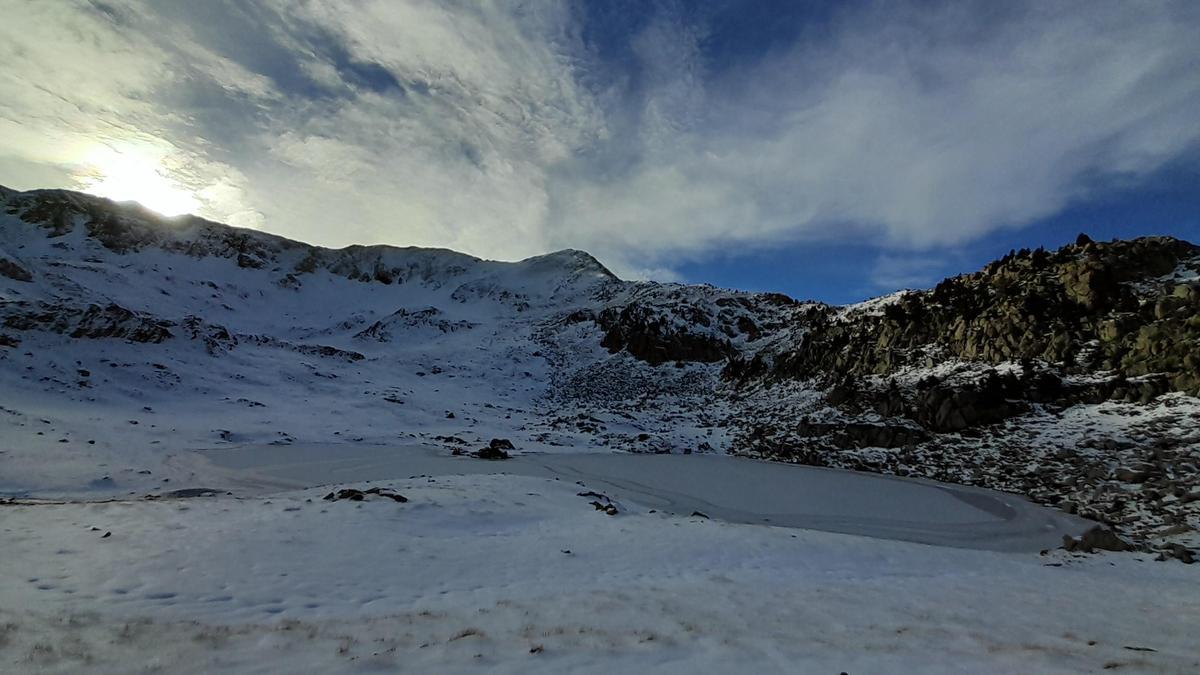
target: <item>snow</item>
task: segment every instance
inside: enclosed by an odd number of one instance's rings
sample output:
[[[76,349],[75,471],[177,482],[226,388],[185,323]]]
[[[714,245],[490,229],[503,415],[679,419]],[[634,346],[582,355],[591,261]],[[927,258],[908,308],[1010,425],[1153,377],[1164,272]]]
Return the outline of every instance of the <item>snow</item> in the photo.
[[[134,252],[115,253],[88,236],[81,216],[63,236],[52,236],[12,214],[0,213],[0,248],[35,275],[31,284],[0,277],[0,325],[7,316],[48,312],[72,327],[85,306],[117,304],[150,320],[172,322],[173,337],[155,345],[115,339],[77,339],[48,330],[3,330],[21,344],[0,350],[0,389],[15,393],[0,403],[0,490],[10,494],[53,496],[124,495],[179,485],[189,477],[172,472],[167,461],[176,450],[251,443],[340,442],[443,444],[436,437],[457,437],[472,445],[496,437],[511,438],[522,450],[551,451],[722,449],[729,433],[715,421],[728,412],[713,391],[719,386],[718,364],[690,364],[667,373],[599,346],[602,332],[593,321],[570,323],[563,318],[577,311],[597,312],[635,300],[675,320],[668,310],[682,303],[697,314],[737,316],[752,294],[701,287],[620,282],[585,252],[563,251],[515,263],[486,261],[450,251],[362,246],[331,252],[244,230],[245,249],[263,251],[263,268],[242,268],[224,254],[217,226],[182,222],[164,233],[135,219],[133,229],[170,247],[148,245]],[[365,282],[345,276],[352,269],[395,271],[393,283]],[[601,420],[602,429],[583,433],[576,425],[580,415]],[[309,273],[290,274],[310,258],[317,261]],[[774,312],[779,323],[797,308],[781,307]],[[343,349],[343,355],[321,356],[321,348]],[[736,344],[751,347],[746,335],[736,335]]]
[[[738,402],[721,389],[720,364],[648,365],[603,349],[597,323],[569,316],[637,303],[671,327],[701,330],[751,354],[814,305],[776,303],[747,312],[755,296],[715,288],[619,281],[583,252],[566,251],[516,263],[485,261],[449,251],[363,247],[326,252],[247,230],[237,234],[257,269],[238,266],[218,226],[184,219],[138,252],[115,253],[88,236],[79,218],[59,237],[0,212],[0,256],[32,272],[32,283],[0,277],[0,326],[9,317],[45,311],[72,327],[88,304],[124,306],[146,320],[171,322],[173,337],[160,343],[74,338],[45,327],[2,330],[21,344],[0,350],[0,492],[20,499],[0,505],[0,672],[348,672],[406,670],[421,672],[1081,672],[1195,672],[1200,666],[1193,626],[1200,624],[1200,566],[1151,563],[1147,555],[1038,554],[1078,522],[1007,494],[678,452],[721,453],[751,407],[781,414],[832,415],[807,383],[788,382]],[[1191,401],[1133,410],[1112,404],[1034,417],[1027,424],[1032,459],[1097,432],[1134,439],[1141,425],[1194,423]],[[390,485],[410,500],[326,501],[324,485]],[[516,459],[498,463],[447,457],[451,448],[475,450],[495,437],[513,440]],[[577,494],[591,489],[613,497],[620,513],[608,516]],[[751,313],[767,337],[722,331]],[[350,279],[353,270],[394,274],[391,284]],[[215,497],[177,499],[173,490],[218,488]],[[673,451],[671,457],[612,455],[612,450]],[[879,312],[893,297],[844,311]]]
[[[839,308],[837,313],[838,319],[845,320],[852,316],[882,316],[887,307],[899,304],[908,296],[917,292],[913,290],[906,289],[845,306]]]
[[[1186,672],[1200,666],[1192,629],[1200,619],[1194,567],[1156,564],[1134,555],[1079,558],[954,549],[770,526],[737,524],[635,509],[611,517],[591,507],[573,482],[528,476],[466,475],[386,481],[410,501],[325,502],[323,488],[253,497],[4,506],[5,582],[0,588],[0,668],[9,672],[127,672],[233,670],[244,672],[357,672],[392,668],[445,672],[1080,672],[1120,666],[1124,672]]]

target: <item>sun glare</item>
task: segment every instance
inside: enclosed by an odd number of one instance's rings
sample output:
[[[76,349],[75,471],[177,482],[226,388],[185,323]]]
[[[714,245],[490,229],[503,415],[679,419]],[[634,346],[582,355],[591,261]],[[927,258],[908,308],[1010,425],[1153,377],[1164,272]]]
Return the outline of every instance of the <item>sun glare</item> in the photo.
[[[197,211],[201,204],[191,192],[166,176],[164,169],[159,159],[149,154],[135,151],[117,151],[106,148],[103,152],[94,153],[86,162],[89,168],[83,180],[85,192],[119,201],[135,201],[165,216],[173,216]]]

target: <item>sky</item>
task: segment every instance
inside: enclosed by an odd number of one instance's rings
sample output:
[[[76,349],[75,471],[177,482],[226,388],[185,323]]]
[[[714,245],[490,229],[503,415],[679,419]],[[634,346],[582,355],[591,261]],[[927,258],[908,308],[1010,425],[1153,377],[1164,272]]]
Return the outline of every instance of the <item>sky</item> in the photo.
[[[453,248],[485,258],[513,260],[565,248],[586,249],[623,277],[709,283],[845,303],[969,271],[1013,248],[1062,245],[1084,230],[1096,238],[1163,234],[1200,239],[1200,2],[1183,1],[991,2],[655,0],[0,0],[0,184],[19,189],[65,187],[143,203],[167,215],[186,212],[326,246],[379,243]]]

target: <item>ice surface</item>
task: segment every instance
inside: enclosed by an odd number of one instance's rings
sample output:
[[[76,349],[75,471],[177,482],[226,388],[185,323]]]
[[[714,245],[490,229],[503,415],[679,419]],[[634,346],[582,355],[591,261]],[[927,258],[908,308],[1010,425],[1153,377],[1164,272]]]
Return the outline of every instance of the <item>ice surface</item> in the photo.
[[[686,516],[695,511],[730,522],[807,528],[949,546],[1034,552],[1059,545],[1063,534],[1078,535],[1092,524],[1049,508],[1034,505],[1019,497],[975,488],[814,467],[776,464],[728,456],[703,455],[557,454],[527,454],[499,462],[441,455],[421,447],[301,444],[286,446],[260,446],[204,452],[206,459],[234,472],[221,477],[231,485],[257,490],[410,477],[501,473],[579,481],[644,507]]]

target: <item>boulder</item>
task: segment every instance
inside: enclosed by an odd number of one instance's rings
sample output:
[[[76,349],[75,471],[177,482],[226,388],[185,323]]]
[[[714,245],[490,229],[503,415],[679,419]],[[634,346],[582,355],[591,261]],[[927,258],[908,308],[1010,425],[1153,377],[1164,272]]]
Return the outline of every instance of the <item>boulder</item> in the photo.
[[[510,454],[506,451],[515,449],[513,444],[507,439],[497,439],[493,438],[490,442],[488,446],[475,452],[474,456],[480,459],[493,460],[505,460],[510,458]]]
[[[1098,550],[1114,551],[1118,552],[1132,550],[1133,546],[1122,539],[1110,529],[1103,526],[1097,525],[1087,531],[1077,539],[1065,534],[1063,538],[1063,548],[1069,551],[1077,551],[1087,553],[1092,553]]]
[[[1144,483],[1149,479],[1155,470],[1153,465],[1145,463],[1139,463],[1118,468],[1113,475],[1116,480],[1127,483]]]

